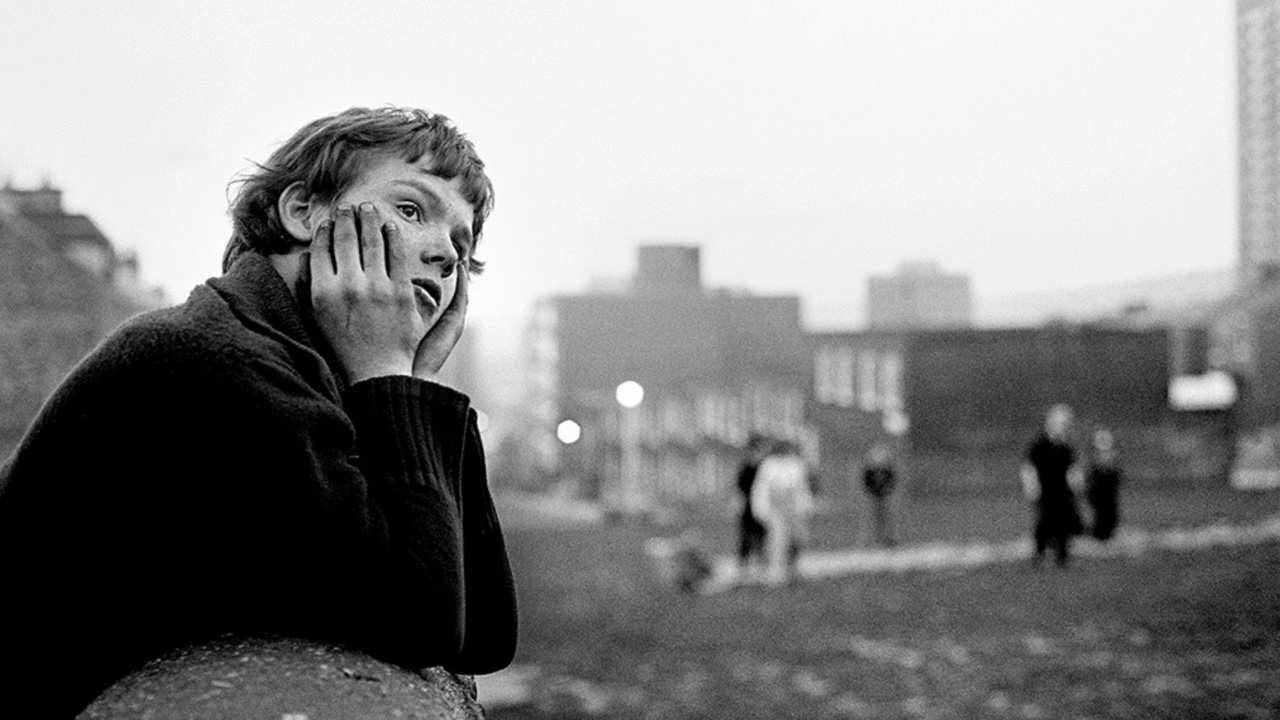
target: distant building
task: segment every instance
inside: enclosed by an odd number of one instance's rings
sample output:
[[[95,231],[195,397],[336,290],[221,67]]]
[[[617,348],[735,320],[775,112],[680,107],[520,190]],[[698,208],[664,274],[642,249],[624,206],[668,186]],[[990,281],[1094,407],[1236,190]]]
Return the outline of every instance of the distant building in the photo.
[[[814,364],[814,391],[809,416],[820,436],[822,478],[844,478],[843,482],[828,482],[833,494],[847,492],[868,449],[874,442],[889,442],[899,451],[909,493],[924,494],[980,491],[1016,492],[1018,467],[1027,444],[1041,426],[1046,408],[1063,401],[1077,411],[1076,445],[1082,449],[1092,428],[1106,426],[1114,432],[1128,476],[1138,483],[1220,481],[1225,478],[1230,454],[1229,425],[1223,413],[1177,413],[1168,406],[1169,356],[1165,329],[1132,329],[1063,325],[1024,329],[827,333],[811,334],[809,341]]]
[[[1280,270],[1280,0],[1237,0],[1239,223],[1239,272],[1242,285],[1248,286]]]
[[[1231,481],[1239,487],[1280,488],[1280,321],[1280,278],[1250,286],[1235,297],[1216,306],[1203,321],[1207,334],[1205,367],[1228,374],[1235,381],[1238,397],[1232,409],[1232,423],[1236,445]]]
[[[1129,320],[1148,324],[1179,323],[1199,315],[1203,310],[1231,297],[1237,290],[1237,272],[1235,268],[1221,268],[1154,276],[1103,284],[980,296],[975,297],[975,325],[982,327],[1024,327],[1043,324],[1051,318],[1074,323],[1089,323],[1112,320],[1122,316]]]
[[[693,295],[703,293],[699,246],[677,245],[640,245],[637,251],[637,266],[632,285],[633,292],[644,294]]]
[[[36,189],[0,188],[0,458],[8,456],[47,396],[73,366],[122,321],[135,313],[164,305],[163,294],[143,287],[139,282],[137,257],[117,252],[89,217],[64,211],[61,191],[47,184]]]
[[[1280,323],[1280,277],[1259,277],[1250,284],[1241,284],[1238,289],[1212,300],[1207,297],[1200,302],[1121,313],[1096,322],[1118,328],[1141,329],[1165,328],[1169,336],[1170,402],[1176,408],[1187,410],[1216,411],[1228,420],[1235,449],[1232,473],[1233,483],[1243,487],[1280,487]]]
[[[803,418],[809,383],[798,296],[762,297],[704,289],[697,246],[649,245],[639,247],[637,272],[629,289],[619,293],[596,292],[547,298],[538,305],[529,332],[531,363],[529,410],[537,427],[535,464],[555,476],[576,478],[587,495],[628,510],[658,502],[723,494],[732,486],[743,445],[750,432],[792,438],[812,446]],[[614,391],[624,381],[638,382],[644,389],[643,401],[634,410],[620,407]],[[556,427],[568,420],[582,431],[571,445],[556,440]]]
[[[1243,392],[1237,417],[1242,429],[1264,426],[1275,426],[1280,429],[1280,311],[1280,282],[1274,282],[1253,292],[1241,295],[1216,307],[1207,320],[1208,333],[1206,366],[1210,369],[1228,372],[1242,385]]]
[[[903,264],[894,275],[869,277],[867,289],[868,328],[875,330],[890,330],[969,327],[972,323],[973,305],[969,277],[962,275],[944,273],[935,262],[913,262]]]

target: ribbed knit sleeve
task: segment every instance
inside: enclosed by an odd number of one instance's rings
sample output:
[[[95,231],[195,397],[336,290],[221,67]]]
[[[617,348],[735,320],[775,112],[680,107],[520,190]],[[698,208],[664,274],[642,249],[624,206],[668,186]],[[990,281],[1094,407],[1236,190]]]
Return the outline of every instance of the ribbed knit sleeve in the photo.
[[[461,500],[463,509],[464,553],[464,596],[465,602],[463,646],[459,656],[447,666],[453,671],[468,674],[479,674],[497,671],[510,664],[516,651],[518,627],[516,592],[498,516],[488,487],[484,453],[474,411],[468,413],[463,447]]]
[[[469,406],[466,396],[446,387],[407,376],[389,376],[369,379],[351,386],[343,395],[345,408],[356,430],[360,463],[366,472],[385,481],[421,485],[436,481],[448,481],[449,491],[455,499],[459,497],[459,469]]]
[[[349,388],[343,395],[344,406],[357,434],[358,463],[369,485],[370,496],[379,499],[393,522],[400,516],[393,508],[420,506],[418,511],[401,522],[417,525],[401,529],[402,537],[431,541],[416,554],[430,565],[438,593],[456,598],[456,617],[459,646],[457,654],[444,663],[451,671],[469,674],[492,672],[507,666],[515,655],[517,628],[516,596],[503,536],[488,484],[483,447],[475,413],[465,395],[444,386],[409,377],[391,376],[365,380]],[[456,586],[446,580],[456,576]]]

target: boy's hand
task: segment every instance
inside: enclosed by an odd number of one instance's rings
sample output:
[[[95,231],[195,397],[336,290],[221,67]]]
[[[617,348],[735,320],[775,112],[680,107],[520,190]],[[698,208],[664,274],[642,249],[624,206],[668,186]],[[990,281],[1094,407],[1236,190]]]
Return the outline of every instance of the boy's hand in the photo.
[[[455,270],[457,277],[455,293],[450,304],[443,312],[435,324],[422,340],[417,349],[413,364],[413,375],[421,379],[434,381],[441,368],[458,341],[463,331],[468,304],[469,275],[466,258],[460,258]]]
[[[405,246],[394,223],[382,224],[379,214],[372,204],[364,203],[357,211],[347,204],[336,208],[333,220],[320,223],[314,234],[308,265],[312,312],[316,323],[332,350],[351,384],[373,377],[392,375],[410,375],[413,371],[415,354],[426,331],[426,324],[418,310],[413,287],[409,282]]]

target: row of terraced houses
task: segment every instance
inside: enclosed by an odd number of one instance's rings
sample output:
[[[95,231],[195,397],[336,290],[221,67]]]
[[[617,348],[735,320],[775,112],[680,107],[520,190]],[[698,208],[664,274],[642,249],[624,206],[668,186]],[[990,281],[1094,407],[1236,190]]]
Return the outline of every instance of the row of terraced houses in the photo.
[[[639,505],[722,497],[731,492],[743,445],[751,433],[798,441],[812,460],[820,490],[837,500],[848,496],[869,445],[884,442],[895,447],[910,493],[1016,492],[1017,464],[1049,405],[1065,401],[1076,409],[1078,446],[1098,427],[1114,432],[1129,477],[1134,484],[1227,483],[1245,448],[1280,440],[1280,375],[1270,368],[1280,360],[1280,332],[1269,319],[1280,312],[1280,285],[1264,279],[1233,295],[1171,317],[1129,310],[1086,322],[1054,322],[1035,327],[977,329],[961,318],[924,307],[918,324],[896,311],[894,322],[858,332],[807,332],[798,296],[769,297],[703,287],[697,246],[641,245],[633,282],[624,289],[547,298],[536,310],[527,341],[532,366],[529,388],[532,472],[546,481],[572,482],[581,494],[611,503]],[[1237,396],[1183,403],[1169,389],[1227,377]],[[619,405],[614,389],[630,380],[646,390],[637,407]],[[918,267],[901,274],[913,285],[921,283]],[[955,307],[955,281],[942,300]],[[568,421],[575,428],[568,438],[556,432]]]

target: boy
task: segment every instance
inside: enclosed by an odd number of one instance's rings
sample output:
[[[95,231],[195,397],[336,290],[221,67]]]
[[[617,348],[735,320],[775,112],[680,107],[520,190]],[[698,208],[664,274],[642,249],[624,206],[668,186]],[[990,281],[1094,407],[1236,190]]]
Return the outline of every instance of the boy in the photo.
[[[42,717],[70,716],[119,676],[166,650],[226,633],[288,635],[341,643],[409,667],[440,665],[459,673],[488,673],[508,665],[515,650],[516,598],[500,527],[488,492],[479,433],[466,396],[431,382],[462,332],[470,273],[481,269],[472,254],[492,204],[492,187],[470,142],[445,118],[415,109],[351,109],[306,125],[245,179],[232,205],[233,235],[224,257],[224,275],[197,287],[183,305],[134,318],[78,366],[52,395],[0,475],[0,718],[34,701]]]

